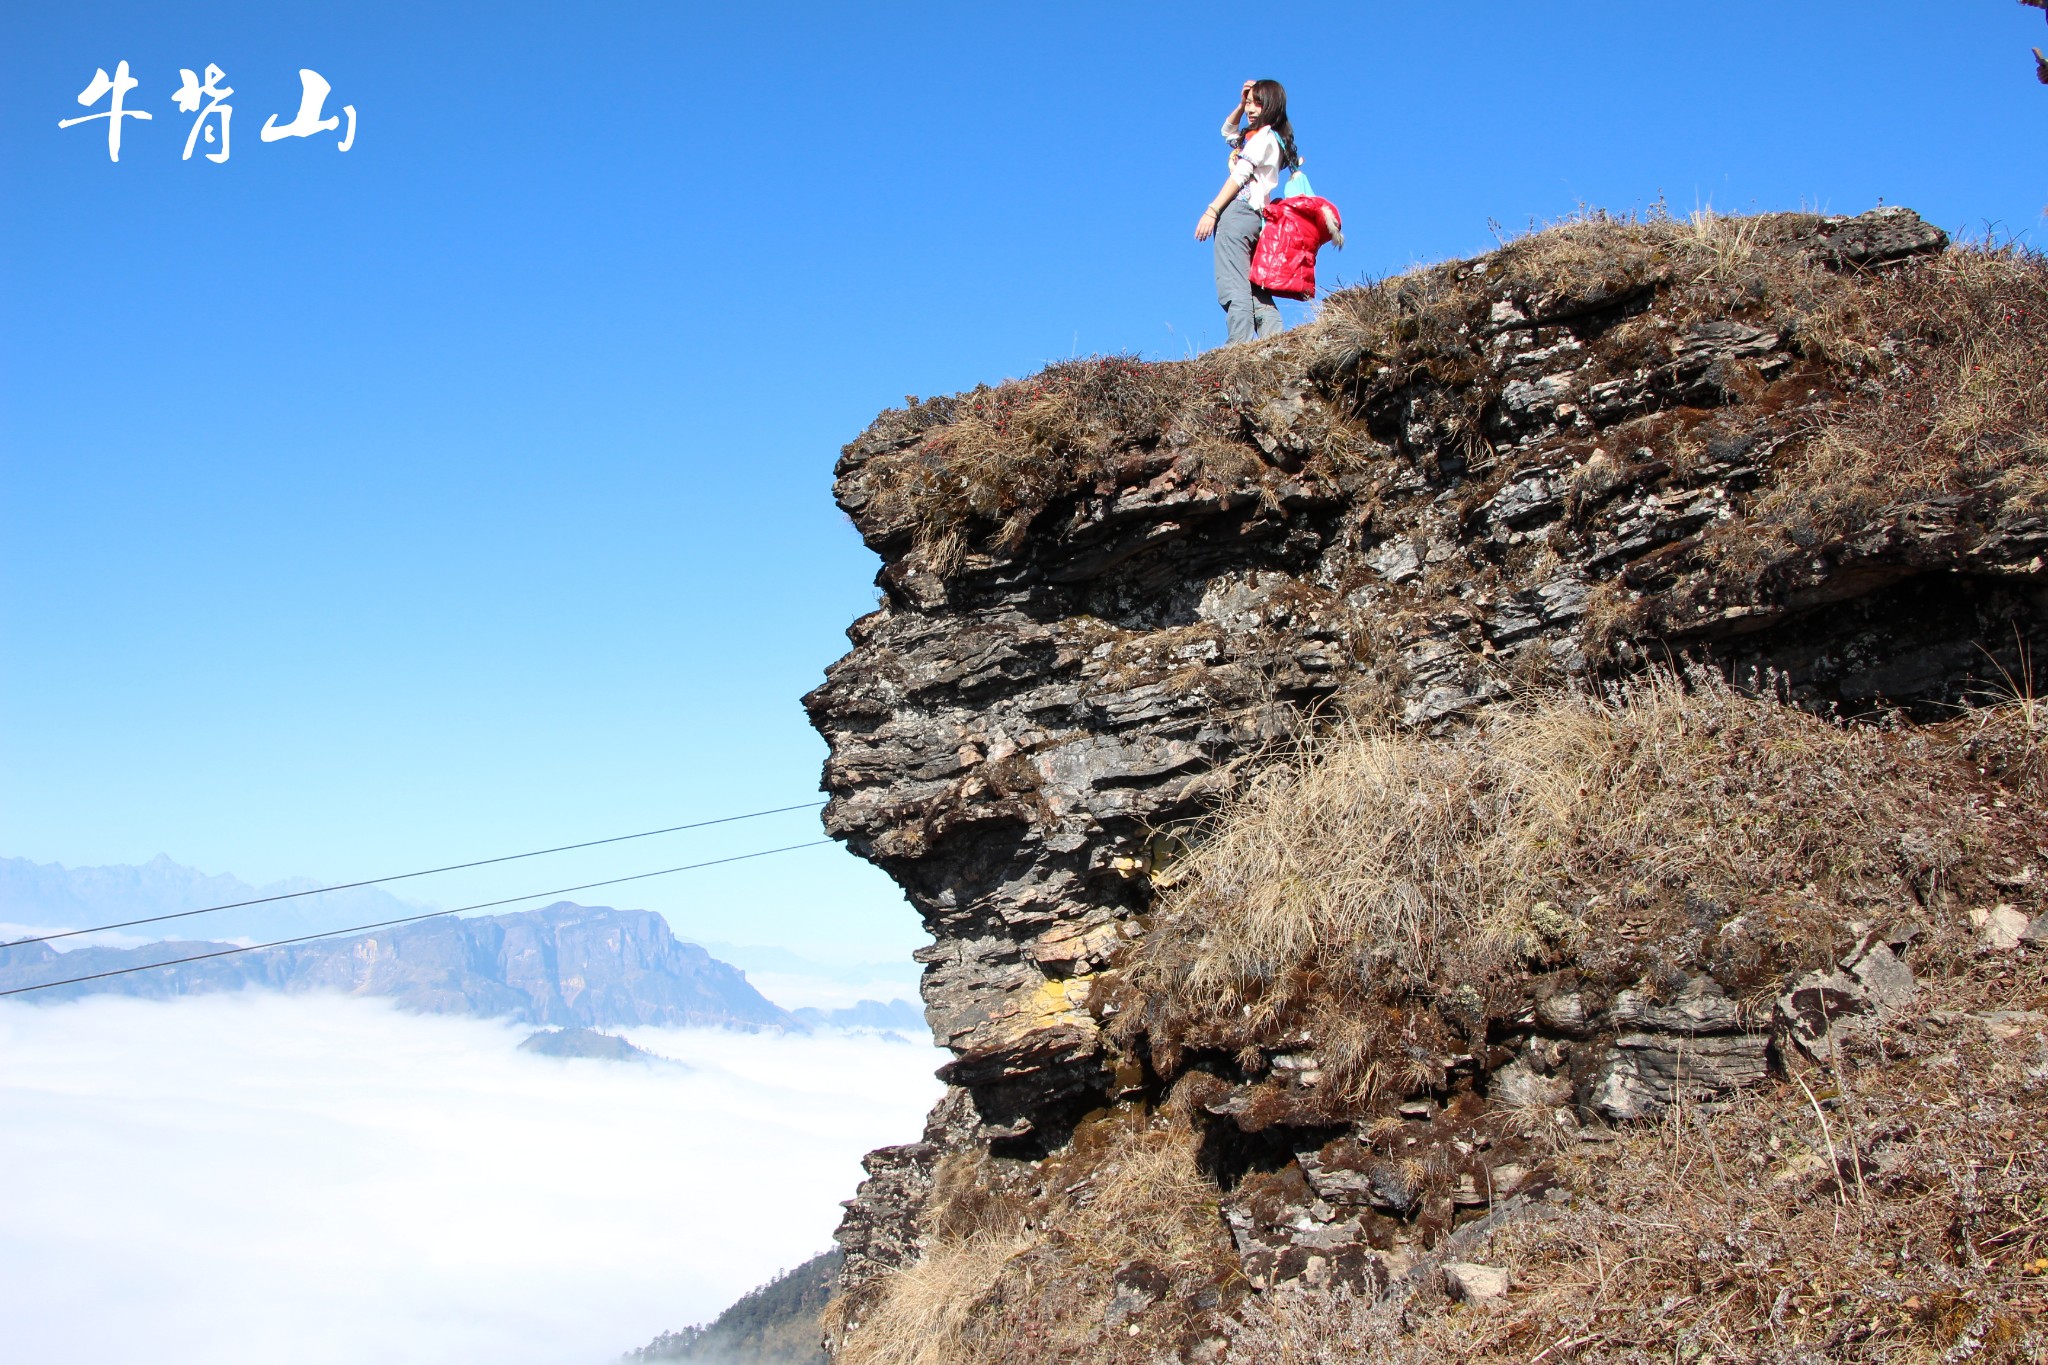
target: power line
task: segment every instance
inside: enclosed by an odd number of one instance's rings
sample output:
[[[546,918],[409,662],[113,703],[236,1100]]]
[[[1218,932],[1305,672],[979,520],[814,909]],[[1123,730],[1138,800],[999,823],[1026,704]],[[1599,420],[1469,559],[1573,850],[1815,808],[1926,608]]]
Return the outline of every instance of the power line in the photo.
[[[181,958],[114,969],[66,979],[0,991],[2,997],[166,967],[395,926],[544,897],[615,885],[814,847],[834,842],[829,838],[644,873],[475,904],[445,911],[436,911],[374,923],[245,946],[236,946]]]
[[[349,889],[355,889],[452,871],[468,869],[757,818],[796,810],[813,809],[826,803],[817,801],[606,838],[324,887],[136,919],[86,928],[77,928],[0,943],[0,950],[77,936],[166,921]]]

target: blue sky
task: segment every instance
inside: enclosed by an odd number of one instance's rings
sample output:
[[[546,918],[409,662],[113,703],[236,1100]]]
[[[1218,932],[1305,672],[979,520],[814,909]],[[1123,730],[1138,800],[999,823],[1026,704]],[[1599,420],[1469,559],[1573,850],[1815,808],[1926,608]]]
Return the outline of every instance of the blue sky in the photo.
[[[1223,339],[1195,217],[1222,177],[1216,126],[1242,78],[1282,78],[1318,190],[1344,208],[1351,246],[1323,267],[1351,280],[1488,248],[1493,233],[1594,206],[1861,211],[1884,198],[1958,230],[2042,237],[2048,93],[2030,75],[2042,15],[2011,2],[1526,3],[715,6],[689,4],[19,5],[0,18],[10,69],[0,105],[0,853],[78,864],[173,858],[256,880],[299,874],[337,880],[806,799],[824,753],[797,706],[873,599],[874,562],[829,500],[831,461],[882,405],[1017,375],[1077,352],[1177,356]],[[894,953],[919,939],[887,881],[834,848],[622,893],[703,936]],[[806,815],[410,889],[445,905],[808,838],[816,825]],[[171,104],[180,69],[214,63],[235,90],[230,161],[179,160],[189,119]],[[357,141],[257,139],[264,118],[296,109],[303,65],[360,111]],[[119,165],[107,160],[103,122],[58,130],[94,71],[127,59],[137,79]]]

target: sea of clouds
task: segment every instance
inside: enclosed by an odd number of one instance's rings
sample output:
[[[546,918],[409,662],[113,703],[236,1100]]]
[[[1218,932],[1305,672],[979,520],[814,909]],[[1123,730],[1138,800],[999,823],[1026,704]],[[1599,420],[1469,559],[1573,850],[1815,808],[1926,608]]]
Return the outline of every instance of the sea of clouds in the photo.
[[[887,1036],[782,1036],[706,1030],[625,1029],[626,1037],[684,1066],[549,1059],[516,1051],[526,1028],[497,1021],[406,1014],[376,1000],[250,992],[167,1002],[100,997],[48,1007],[0,1001],[0,1313],[10,1358],[49,1364],[147,1359],[155,1365],[599,1365],[664,1330],[708,1319],[741,1293],[824,1248],[870,1148],[914,1139],[937,1090],[934,1049]]]

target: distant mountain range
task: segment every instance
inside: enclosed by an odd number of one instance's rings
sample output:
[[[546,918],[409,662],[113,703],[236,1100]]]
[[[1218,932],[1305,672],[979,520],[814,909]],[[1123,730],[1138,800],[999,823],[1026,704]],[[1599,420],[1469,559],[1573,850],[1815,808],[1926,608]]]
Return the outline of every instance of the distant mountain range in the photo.
[[[804,1024],[753,989],[741,971],[713,958],[702,948],[676,940],[663,917],[652,912],[558,902],[543,909],[488,917],[441,917],[366,934],[242,953],[40,991],[19,999],[47,1001],[103,992],[158,999],[252,986],[291,992],[325,990],[390,999],[420,1012],[504,1016],[540,1025],[598,1027],[634,1025],[804,1028]],[[0,990],[215,951],[229,944],[173,941],[126,949],[87,947],[59,953],[45,943],[0,950]]]
[[[899,1032],[921,1038],[928,1029],[922,1010],[900,999],[893,999],[886,1003],[863,999],[853,1006],[830,1010],[808,1007],[795,1009],[791,1012],[798,1021],[807,1025],[838,1028]]]
[[[45,929],[73,928],[170,914],[316,889],[321,883],[299,877],[256,887],[231,875],[204,873],[160,854],[146,864],[73,867],[0,857],[0,923]],[[276,939],[350,924],[375,922],[421,913],[433,906],[409,902],[372,887],[320,894],[195,917],[186,923],[220,939]],[[139,926],[134,932],[148,937],[165,930]]]
[[[717,957],[741,967],[755,977],[768,975],[786,978],[819,979],[841,983],[866,985],[887,982],[915,982],[918,970],[908,954],[882,959],[852,960],[830,953],[807,956],[781,946],[737,943],[699,938],[693,939]]]
[[[419,1012],[500,1016],[557,1028],[615,1028],[629,1025],[894,1031],[919,1039],[926,1034],[920,1009],[901,1000],[862,1000],[850,1008],[783,1010],[760,993],[741,970],[697,945],[677,940],[665,918],[651,911],[584,906],[565,901],[537,910],[473,918],[439,917],[364,934],[240,953],[34,992],[12,999],[43,1004],[95,993],[162,998],[255,987],[292,992],[329,991],[388,998]],[[44,931],[137,919],[312,887],[304,878],[255,887],[232,876],[205,874],[160,856],[145,865],[71,868],[0,857],[0,923]],[[397,918],[426,910],[370,887],[196,917],[186,922],[228,936],[275,938],[320,931],[335,924]],[[0,990],[216,952],[236,945],[210,939],[161,941],[133,947],[33,944],[0,950]],[[782,948],[738,949],[781,965],[816,966]],[[0,942],[27,935],[0,930]]]

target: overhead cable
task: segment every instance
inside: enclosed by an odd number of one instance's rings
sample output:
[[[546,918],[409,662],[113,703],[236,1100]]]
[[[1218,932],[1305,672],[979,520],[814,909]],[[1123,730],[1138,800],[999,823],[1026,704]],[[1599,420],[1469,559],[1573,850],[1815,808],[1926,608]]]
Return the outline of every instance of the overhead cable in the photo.
[[[360,933],[519,902],[641,880],[804,849],[831,843],[830,838],[813,841],[552,890],[372,923],[245,946],[235,946],[199,954],[152,963],[123,967],[81,976],[0,991],[0,997],[10,996],[149,970],[317,940]]]
[[[678,825],[638,833],[588,841],[300,891],[285,893],[179,912],[174,912],[85,928],[76,928],[0,943],[0,950],[67,938],[328,893],[378,885],[447,872],[469,869],[735,822],[822,806],[823,800]]]

